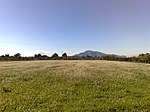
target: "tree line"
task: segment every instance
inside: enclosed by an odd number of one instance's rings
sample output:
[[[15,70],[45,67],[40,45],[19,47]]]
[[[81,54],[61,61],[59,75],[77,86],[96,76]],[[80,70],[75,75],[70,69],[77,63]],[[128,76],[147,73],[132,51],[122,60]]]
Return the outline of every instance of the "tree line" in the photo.
[[[51,56],[43,55],[39,53],[40,54],[36,54],[33,56],[28,57],[22,56],[21,57],[21,53],[16,53],[15,55],[11,56],[8,54],[7,54],[0,56],[0,61],[16,61],[31,60],[56,60],[67,59],[68,55],[67,57],[67,53],[63,53],[62,56],[60,56],[56,53],[55,53]]]
[[[135,62],[150,63],[150,55],[149,53],[143,54],[139,54],[138,56],[128,57],[125,56],[121,57],[113,55],[108,55],[100,57],[96,57],[86,56],[82,57],[74,56],[67,56],[67,53],[63,53],[62,56],[60,56],[56,53],[55,53],[51,56],[44,55],[40,54],[36,54],[33,56],[29,57],[25,57],[21,56],[21,54],[20,53],[16,53],[14,56],[9,56],[11,55],[7,54],[0,56],[0,61],[16,61],[31,60],[103,60],[118,61],[122,61]]]

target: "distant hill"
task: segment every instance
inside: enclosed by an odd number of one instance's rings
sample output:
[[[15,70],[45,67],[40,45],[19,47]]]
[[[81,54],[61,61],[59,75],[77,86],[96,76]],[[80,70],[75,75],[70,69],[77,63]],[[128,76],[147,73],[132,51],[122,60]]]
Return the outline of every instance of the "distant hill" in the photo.
[[[122,58],[126,56],[122,56],[113,54],[108,54],[96,51],[88,50],[87,51],[77,54],[76,54],[73,56],[84,57],[88,56],[95,57],[99,57],[108,56],[112,56],[120,58]]]
[[[77,54],[76,54],[73,56],[84,57],[88,56],[95,57],[100,57],[108,55],[106,54],[101,52],[88,50],[87,51]]]

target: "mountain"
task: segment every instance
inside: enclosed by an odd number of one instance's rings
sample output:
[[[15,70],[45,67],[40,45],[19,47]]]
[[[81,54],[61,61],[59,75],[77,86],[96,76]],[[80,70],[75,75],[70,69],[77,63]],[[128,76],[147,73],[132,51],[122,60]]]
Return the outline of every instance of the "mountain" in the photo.
[[[101,52],[88,50],[86,51],[75,55],[73,56],[84,57],[88,56],[95,57],[100,57],[108,55],[106,54]]]
[[[84,57],[88,56],[95,57],[99,57],[108,56],[112,56],[116,58],[125,58],[127,56],[122,55],[108,54],[96,51],[88,50],[87,51],[77,54],[76,54],[73,56]]]

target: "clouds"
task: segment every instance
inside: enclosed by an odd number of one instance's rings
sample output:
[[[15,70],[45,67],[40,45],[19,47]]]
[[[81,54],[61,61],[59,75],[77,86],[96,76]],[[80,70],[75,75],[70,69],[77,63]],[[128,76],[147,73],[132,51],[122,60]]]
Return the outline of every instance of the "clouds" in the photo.
[[[10,54],[8,55],[12,56],[17,53],[21,53],[22,56],[34,56],[35,54],[39,54],[39,53],[43,55],[48,55],[48,56],[52,55],[52,53],[48,51],[40,50],[23,50],[15,48],[5,48],[3,46],[0,50],[0,55]]]
[[[15,48],[9,48],[11,47],[7,48],[1,47],[0,51],[0,55],[10,54],[8,55],[12,56],[17,53],[21,53],[22,56],[33,56],[34,55],[34,51],[24,50],[19,49]]]
[[[55,51],[41,50],[26,50],[22,49],[12,48],[8,47],[10,48],[1,47],[0,50],[0,57],[2,55],[9,54],[11,56],[15,55],[17,53],[21,53],[21,56],[35,56],[33,55],[38,54],[41,53],[39,54],[50,56],[55,53],[55,52]],[[57,52],[60,56],[65,52],[60,51],[56,52],[56,54]]]

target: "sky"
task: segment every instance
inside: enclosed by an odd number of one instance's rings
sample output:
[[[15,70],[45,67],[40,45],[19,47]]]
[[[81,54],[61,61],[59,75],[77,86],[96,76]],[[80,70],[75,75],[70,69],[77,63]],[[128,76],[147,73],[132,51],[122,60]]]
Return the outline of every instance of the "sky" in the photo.
[[[67,52],[68,55],[73,55],[77,53],[82,52],[86,50],[91,50],[100,51],[106,53],[124,55],[130,56],[137,55],[141,53],[145,53],[150,52],[150,0],[0,0],[0,55],[7,54],[13,55],[18,52],[25,56],[32,56],[37,53],[51,55],[56,52],[60,55],[64,52]]]

